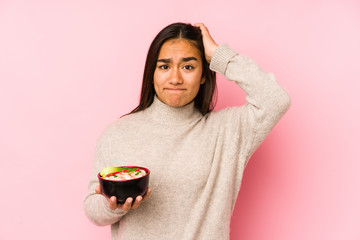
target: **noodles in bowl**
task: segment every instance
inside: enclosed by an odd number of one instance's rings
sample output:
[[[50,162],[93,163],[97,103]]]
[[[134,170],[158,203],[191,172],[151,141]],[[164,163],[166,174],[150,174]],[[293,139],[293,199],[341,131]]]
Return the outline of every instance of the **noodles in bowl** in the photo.
[[[134,200],[138,196],[145,196],[149,184],[150,170],[146,168],[137,166],[123,166],[119,167],[109,167],[104,169],[98,173],[98,177],[100,185],[105,196],[109,198],[114,195],[117,199],[117,203],[124,204],[127,198],[131,196]]]

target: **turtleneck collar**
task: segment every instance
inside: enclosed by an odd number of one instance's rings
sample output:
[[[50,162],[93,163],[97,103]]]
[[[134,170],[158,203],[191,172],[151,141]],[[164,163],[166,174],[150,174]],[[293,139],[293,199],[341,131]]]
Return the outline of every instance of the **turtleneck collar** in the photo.
[[[153,120],[160,123],[170,125],[175,124],[179,124],[188,123],[201,118],[202,115],[196,108],[193,101],[186,105],[181,107],[173,107],[166,104],[159,100],[155,94],[155,96],[152,105],[146,109],[145,108],[145,113]]]

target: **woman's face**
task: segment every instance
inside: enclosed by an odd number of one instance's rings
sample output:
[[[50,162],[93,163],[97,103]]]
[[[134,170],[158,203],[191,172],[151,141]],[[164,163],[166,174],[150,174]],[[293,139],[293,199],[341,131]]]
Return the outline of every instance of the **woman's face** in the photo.
[[[191,102],[196,96],[199,90],[201,84],[205,83],[205,78],[202,78],[202,62],[200,53],[198,49],[186,40],[182,39],[170,39],[163,44],[160,50],[154,74],[154,86],[158,99],[170,106],[177,107],[183,106]]]

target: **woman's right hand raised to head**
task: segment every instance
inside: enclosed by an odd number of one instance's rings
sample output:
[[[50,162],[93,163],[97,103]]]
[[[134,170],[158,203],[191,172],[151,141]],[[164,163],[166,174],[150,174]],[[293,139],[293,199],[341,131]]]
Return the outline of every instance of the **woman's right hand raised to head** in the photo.
[[[137,209],[143,201],[144,201],[150,196],[151,192],[151,188],[149,187],[144,197],[140,196],[137,196],[134,203],[132,205],[133,200],[131,197],[127,198],[125,203],[123,204],[118,204],[115,196],[112,196],[110,199],[105,196],[102,192],[101,187],[100,185],[97,185],[95,189],[95,191],[97,194],[101,194],[108,199],[110,209],[114,210],[118,208],[122,209],[123,211],[127,211],[131,209]]]
[[[194,25],[195,27],[199,27],[201,31],[203,42],[205,53],[205,57],[208,63],[210,63],[212,57],[215,51],[218,46],[211,36],[206,26],[202,23],[195,23]]]

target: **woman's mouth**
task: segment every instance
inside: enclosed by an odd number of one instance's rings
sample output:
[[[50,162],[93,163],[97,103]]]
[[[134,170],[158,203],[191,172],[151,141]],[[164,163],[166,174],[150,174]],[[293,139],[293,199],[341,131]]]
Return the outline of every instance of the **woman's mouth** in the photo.
[[[177,88],[165,88],[165,90],[172,92],[180,92],[186,90],[182,88],[183,89]]]

